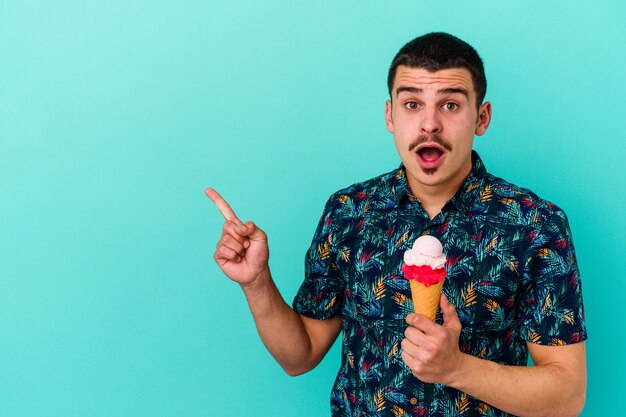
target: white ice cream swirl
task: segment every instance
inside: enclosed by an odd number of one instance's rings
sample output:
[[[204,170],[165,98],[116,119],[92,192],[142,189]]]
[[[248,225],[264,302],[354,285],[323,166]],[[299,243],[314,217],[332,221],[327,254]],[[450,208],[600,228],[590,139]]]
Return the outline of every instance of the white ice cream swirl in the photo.
[[[443,253],[443,249],[442,245],[438,239],[432,236],[424,235],[415,240],[412,249],[405,251],[403,259],[406,265],[415,266],[429,266],[434,269],[443,268],[446,262],[446,257]]]

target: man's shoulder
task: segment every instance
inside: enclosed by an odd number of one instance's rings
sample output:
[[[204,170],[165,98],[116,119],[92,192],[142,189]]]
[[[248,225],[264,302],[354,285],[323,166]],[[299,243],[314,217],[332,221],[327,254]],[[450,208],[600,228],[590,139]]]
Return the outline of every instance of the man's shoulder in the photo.
[[[367,196],[368,197],[377,196],[391,191],[395,192],[394,188],[399,181],[398,176],[403,174],[402,169],[396,169],[366,180],[354,183],[333,193],[333,196],[345,196],[351,198],[357,198],[362,199]]]
[[[480,200],[485,202],[485,211],[514,220],[524,220],[530,224],[540,225],[547,219],[557,216],[565,219],[566,215],[562,209],[552,202],[539,196],[534,192],[528,188],[522,187],[512,183],[504,179],[487,173],[481,193]]]
[[[398,199],[406,190],[404,175],[404,171],[400,167],[364,181],[357,182],[336,191],[331,195],[327,203],[326,212],[332,211],[333,215],[345,218],[361,218],[367,214],[371,214],[380,210],[390,209],[396,205]]]

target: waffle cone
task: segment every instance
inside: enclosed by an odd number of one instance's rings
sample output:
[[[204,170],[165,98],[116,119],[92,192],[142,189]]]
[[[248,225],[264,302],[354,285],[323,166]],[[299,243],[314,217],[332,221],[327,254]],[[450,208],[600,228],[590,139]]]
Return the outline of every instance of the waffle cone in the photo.
[[[439,304],[444,279],[439,282],[439,283],[427,286],[413,279],[409,280],[415,313],[424,315],[434,322],[436,313]]]

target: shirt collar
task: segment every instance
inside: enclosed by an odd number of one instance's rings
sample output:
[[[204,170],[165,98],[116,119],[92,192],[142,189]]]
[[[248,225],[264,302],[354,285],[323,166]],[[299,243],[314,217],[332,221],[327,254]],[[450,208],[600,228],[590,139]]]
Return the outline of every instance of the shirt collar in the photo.
[[[480,190],[481,192],[483,182],[487,174],[486,169],[481,159],[476,151],[472,151],[472,169],[457,192],[450,201],[453,204],[460,210],[469,211],[480,198]]]
[[[472,169],[455,195],[448,201],[460,210],[469,211],[478,199],[482,183],[487,173],[486,169],[481,159],[476,151],[472,151]],[[402,164],[394,173],[392,181],[392,193],[394,201],[398,206],[404,197],[410,200],[415,199],[408,185],[405,168]]]
[[[391,179],[391,184],[392,198],[395,204],[399,205],[401,201],[405,198],[413,199],[414,198],[411,191],[410,191],[406,177],[405,167],[401,164],[399,168],[393,173],[393,177]]]

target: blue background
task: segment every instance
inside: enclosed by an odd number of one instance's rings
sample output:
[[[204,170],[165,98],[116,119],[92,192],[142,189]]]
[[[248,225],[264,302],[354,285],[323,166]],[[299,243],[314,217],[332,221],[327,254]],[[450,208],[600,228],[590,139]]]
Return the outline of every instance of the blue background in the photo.
[[[337,344],[318,368],[298,379],[286,376],[260,343],[240,288],[223,276],[211,258],[223,221],[202,190],[209,185],[219,189],[241,218],[254,220],[270,235],[272,274],[289,304],[303,277],[303,257],[326,199],[334,190],[395,168],[400,163],[383,119],[387,68],[396,51],[412,37],[434,30],[448,31],[470,42],[484,58],[489,83],[487,97],[495,106],[492,126],[475,144],[489,170],[560,205],[570,216],[582,277],[590,338],[588,342],[589,388],[584,417],[623,414],[624,330],[626,282],[624,266],[625,96],[626,7],[622,1],[409,1],[377,2],[320,0],[307,7],[288,1],[21,1],[1,0],[0,5],[0,416],[328,416],[329,393],[340,359]]]

